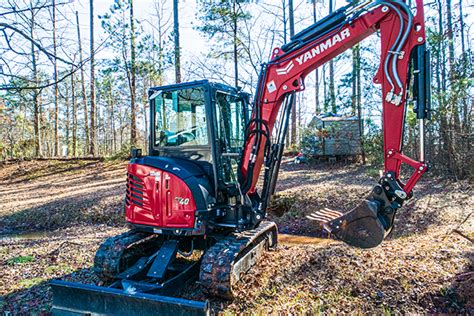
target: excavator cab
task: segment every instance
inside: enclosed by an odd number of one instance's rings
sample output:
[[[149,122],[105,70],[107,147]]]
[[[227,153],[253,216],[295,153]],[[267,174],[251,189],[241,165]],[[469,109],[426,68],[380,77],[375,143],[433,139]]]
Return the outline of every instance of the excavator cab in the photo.
[[[244,141],[244,133],[249,115],[249,95],[239,89],[222,84],[202,80],[153,88],[149,89],[150,109],[151,113],[150,128],[149,156],[171,157],[189,160],[200,166],[211,180],[212,195],[219,196],[218,192],[223,190],[232,191],[237,185],[237,170]]]

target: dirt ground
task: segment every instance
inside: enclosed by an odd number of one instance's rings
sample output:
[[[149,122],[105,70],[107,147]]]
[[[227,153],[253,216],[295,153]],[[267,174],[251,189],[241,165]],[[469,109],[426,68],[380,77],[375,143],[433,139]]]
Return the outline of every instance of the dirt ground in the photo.
[[[282,217],[271,216],[277,223],[282,236],[278,250],[265,254],[258,266],[253,268],[239,287],[239,297],[230,302],[205,297],[197,283],[191,285],[182,295],[197,300],[210,299],[214,312],[235,313],[373,313],[382,314],[405,313],[474,313],[474,249],[471,241],[474,237],[474,204],[472,184],[427,177],[417,186],[414,198],[398,212],[396,227],[388,240],[374,250],[358,250],[328,239],[318,225],[305,219],[305,215],[324,207],[345,211],[355,206],[368,192],[376,181],[367,175],[374,171],[358,165],[288,165],[282,166],[277,195],[271,206],[272,213],[284,213]],[[15,314],[48,314],[51,303],[51,293],[47,281],[58,278],[92,284],[100,282],[91,270],[94,254],[99,244],[109,236],[115,235],[127,229],[122,218],[126,163],[83,161],[33,161],[6,165],[0,168],[0,311]]]

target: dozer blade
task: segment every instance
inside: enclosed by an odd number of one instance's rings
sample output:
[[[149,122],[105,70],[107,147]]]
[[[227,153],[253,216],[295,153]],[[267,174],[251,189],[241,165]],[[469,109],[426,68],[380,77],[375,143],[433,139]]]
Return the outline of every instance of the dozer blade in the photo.
[[[172,316],[185,315],[210,315],[210,307],[208,301],[202,302],[172,297],[141,293],[126,293],[125,291],[117,289],[62,281],[58,280],[54,280],[50,282],[53,293],[53,300],[52,315],[168,315]]]
[[[337,238],[352,246],[363,248],[372,248],[378,246],[384,239],[386,231],[378,216],[379,205],[376,201],[366,200],[352,210],[345,214],[328,209],[320,210],[306,217],[309,219],[321,222],[326,230]]]

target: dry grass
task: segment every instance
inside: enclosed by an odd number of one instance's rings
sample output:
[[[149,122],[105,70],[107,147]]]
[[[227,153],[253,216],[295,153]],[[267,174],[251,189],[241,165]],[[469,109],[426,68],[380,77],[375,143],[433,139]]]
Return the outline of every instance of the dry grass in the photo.
[[[30,161],[5,166],[0,171],[0,233],[25,231],[50,230],[58,228],[90,223],[118,224],[122,221],[123,200],[125,191],[125,162],[110,162],[79,161]]]
[[[471,241],[452,231],[458,230],[468,237],[474,234],[474,216],[468,217],[473,211],[472,189],[468,183],[454,183],[438,179],[426,179],[418,186],[415,198],[399,212],[396,227],[391,237],[378,248],[367,251],[358,250],[327,239],[281,235],[279,250],[264,255],[259,265],[251,270],[240,287],[238,298],[232,301],[211,300],[214,310],[226,313],[332,313],[374,313],[378,314],[446,312],[451,313],[474,313],[473,271],[474,253]],[[121,216],[125,176],[125,164],[80,162],[52,162],[41,161],[9,165],[0,169],[0,231],[4,233],[30,232],[22,238],[0,236],[0,267],[3,272],[0,276],[0,310],[15,314],[49,311],[51,298],[47,281],[57,277],[88,283],[100,282],[90,270],[95,251],[102,240],[125,230]],[[273,211],[286,210],[282,217],[273,216],[281,232],[286,233],[324,237],[319,226],[304,219],[305,215],[319,208],[326,207],[347,211],[363,198],[374,183],[363,167],[338,165],[286,165],[281,172],[277,198],[272,205]],[[185,296],[195,299],[207,299],[195,283]]]

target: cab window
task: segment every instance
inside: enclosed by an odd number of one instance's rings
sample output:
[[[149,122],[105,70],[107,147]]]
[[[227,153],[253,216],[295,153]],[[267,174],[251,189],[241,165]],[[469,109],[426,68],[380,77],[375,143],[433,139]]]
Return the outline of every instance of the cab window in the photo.
[[[189,88],[180,90],[164,92],[155,98],[155,136],[154,145],[158,147],[194,146],[205,145],[209,144],[207,128],[205,102],[204,90],[201,88]]]

